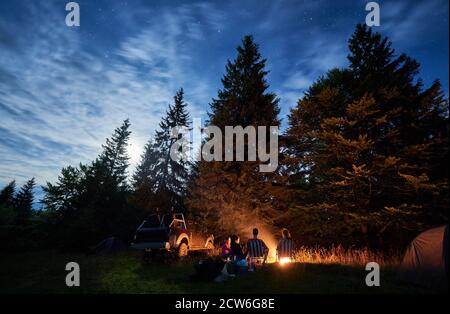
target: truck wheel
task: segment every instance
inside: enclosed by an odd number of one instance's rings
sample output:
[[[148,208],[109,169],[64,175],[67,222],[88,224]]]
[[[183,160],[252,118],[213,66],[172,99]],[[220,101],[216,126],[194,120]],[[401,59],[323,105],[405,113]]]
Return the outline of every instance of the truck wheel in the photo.
[[[186,257],[188,254],[188,248],[187,244],[183,242],[184,243],[181,243],[178,249],[178,257]]]

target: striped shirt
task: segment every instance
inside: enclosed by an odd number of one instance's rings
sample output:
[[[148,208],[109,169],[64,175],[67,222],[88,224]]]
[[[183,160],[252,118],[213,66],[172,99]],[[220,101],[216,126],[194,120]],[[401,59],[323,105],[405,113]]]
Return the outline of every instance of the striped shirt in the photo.
[[[268,251],[268,248],[264,242],[260,239],[252,239],[248,240],[247,245],[248,254],[250,258],[260,258],[265,257]]]
[[[295,246],[293,240],[289,238],[281,238],[279,242],[277,248],[278,256],[279,258],[286,257],[292,257],[295,249]]]

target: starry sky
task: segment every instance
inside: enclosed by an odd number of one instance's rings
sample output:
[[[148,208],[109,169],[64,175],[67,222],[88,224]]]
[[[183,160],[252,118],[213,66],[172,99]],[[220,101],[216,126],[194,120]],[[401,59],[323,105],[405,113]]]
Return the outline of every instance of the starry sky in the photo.
[[[183,86],[191,117],[205,118],[211,98],[216,96],[227,60],[236,57],[235,49],[245,34],[252,34],[260,46],[262,55],[267,59],[269,89],[279,95],[284,128],[289,110],[312,82],[332,68],[346,66],[347,42],[356,24],[365,21],[367,1],[357,0],[246,0],[212,1],[151,0],[105,1],[80,0],[81,27],[66,27],[65,0],[34,1],[24,0],[1,0],[0,7],[0,188],[14,178],[19,185],[34,176],[39,185],[55,181],[62,167],[92,161],[101,150],[101,144],[125,118],[130,118],[132,135],[129,150],[132,166],[136,165],[145,144],[155,129],[177,89]],[[375,29],[391,39],[397,52],[404,52],[421,62],[421,76],[427,86],[435,79],[441,80],[448,96],[448,16],[448,0],[391,0],[378,2],[381,7],[381,26]]]

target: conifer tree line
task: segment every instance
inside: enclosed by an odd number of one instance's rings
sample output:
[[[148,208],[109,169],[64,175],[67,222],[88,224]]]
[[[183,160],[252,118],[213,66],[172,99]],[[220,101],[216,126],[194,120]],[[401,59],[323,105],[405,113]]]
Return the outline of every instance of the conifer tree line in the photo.
[[[1,248],[23,248],[26,246],[33,245],[30,240],[34,230],[32,227],[34,215],[33,210],[33,203],[34,201],[33,190],[35,186],[35,180],[33,177],[18,189],[15,180],[13,180],[6,185],[0,192],[0,237],[3,241]]]
[[[139,164],[133,173],[129,173],[128,142],[131,134],[129,120],[125,120],[106,141],[99,156],[92,163],[63,168],[56,182],[45,184],[41,211],[32,210],[34,179],[30,180],[17,192],[14,180],[0,192],[1,243],[6,249],[27,247],[31,242],[52,247],[83,249],[108,236],[116,236],[128,241],[143,218],[157,209],[164,211],[174,208],[207,228],[218,237],[233,233],[242,233],[257,224],[272,232],[287,226],[299,243],[307,245],[327,245],[336,244],[370,246],[381,248],[401,247],[420,230],[448,222],[448,101],[438,79],[426,88],[419,76],[420,64],[409,56],[397,53],[389,40],[364,25],[358,25],[348,42],[348,66],[330,70],[314,82],[292,107],[287,118],[287,128],[279,137],[279,168],[273,173],[259,172],[259,161],[195,162],[189,160],[173,161],[170,157],[170,148],[176,139],[170,137],[170,129],[176,126],[192,128],[183,89],[178,90],[155,131],[146,145]],[[223,131],[226,126],[279,126],[281,121],[278,96],[271,92],[267,78],[266,62],[252,36],[245,36],[238,48],[236,57],[227,62],[221,88],[210,104],[207,125],[216,125]]]

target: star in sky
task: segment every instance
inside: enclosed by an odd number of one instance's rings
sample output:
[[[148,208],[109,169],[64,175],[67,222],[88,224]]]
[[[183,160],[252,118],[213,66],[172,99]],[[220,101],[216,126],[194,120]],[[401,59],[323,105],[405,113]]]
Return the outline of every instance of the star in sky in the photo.
[[[288,113],[309,86],[318,78],[334,67],[346,67],[347,42],[357,23],[365,22],[367,1],[295,0],[262,1],[258,0],[204,1],[161,0],[143,1],[78,0],[81,11],[81,25],[78,29],[65,27],[65,0],[34,1],[22,0],[1,0],[0,5],[0,113],[2,120],[0,127],[0,188],[14,178],[19,185],[34,176],[39,184],[55,180],[62,167],[92,161],[100,151],[102,143],[124,119],[129,118],[132,125],[133,169],[145,144],[153,133],[177,89],[183,86],[191,117],[206,119],[209,104],[219,89],[227,60],[236,57],[235,49],[245,35],[252,34],[260,47],[262,56],[267,59],[269,90],[276,93],[280,99],[282,128],[286,127]],[[382,26],[374,29],[391,39],[397,52],[403,52],[418,60],[422,66],[420,75],[426,86],[440,78],[448,96],[448,0],[410,0],[396,1],[380,0]]]

